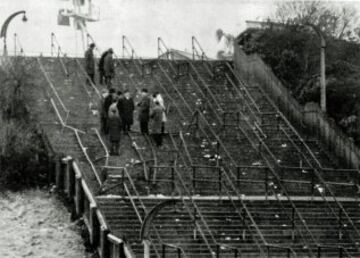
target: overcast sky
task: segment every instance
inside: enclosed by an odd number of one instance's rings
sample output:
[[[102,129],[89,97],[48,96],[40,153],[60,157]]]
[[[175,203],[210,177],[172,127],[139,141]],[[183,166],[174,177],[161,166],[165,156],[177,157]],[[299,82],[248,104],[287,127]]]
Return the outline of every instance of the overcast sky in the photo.
[[[112,46],[117,54],[121,54],[121,35],[127,35],[140,56],[153,57],[157,55],[157,37],[161,36],[167,45],[172,48],[191,51],[191,36],[195,34],[209,56],[214,56],[216,52],[216,46],[215,33],[216,29],[221,28],[226,32],[236,35],[245,29],[245,20],[260,20],[269,16],[274,10],[274,2],[269,0],[258,1],[234,0],[92,0],[100,9],[100,21],[87,24],[89,31],[96,41],[101,50]],[[83,50],[80,46],[81,38],[75,36],[75,30],[73,26],[67,27],[57,25],[57,14],[59,9],[67,6],[71,7],[72,0],[0,0],[0,25],[12,13],[19,10],[26,10],[29,21],[25,23],[21,22],[21,16],[14,19],[8,29],[8,45],[9,51],[14,51],[13,34],[17,33],[25,51],[29,53],[37,54],[41,52],[47,55],[50,51],[50,36],[51,32],[55,33],[64,51],[71,54],[77,53],[82,55]]]

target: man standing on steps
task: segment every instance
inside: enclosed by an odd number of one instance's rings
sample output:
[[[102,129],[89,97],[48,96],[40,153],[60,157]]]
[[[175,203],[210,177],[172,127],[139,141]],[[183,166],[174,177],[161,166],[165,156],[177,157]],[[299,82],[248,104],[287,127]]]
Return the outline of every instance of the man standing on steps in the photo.
[[[95,47],[95,43],[91,43],[88,49],[86,50],[85,55],[85,69],[88,76],[87,80],[86,80],[89,85],[91,82],[95,84],[95,63],[93,51]]]
[[[148,135],[148,125],[150,117],[150,99],[148,95],[148,90],[144,88],[141,93],[141,100],[137,105],[139,108],[139,113],[138,117],[140,124],[140,129],[142,134]]]
[[[113,52],[112,48],[110,48],[107,53],[104,60],[104,68],[105,82],[108,88],[111,88],[112,84],[112,80],[114,76],[115,71],[114,64],[113,56]]]
[[[98,65],[99,77],[99,81],[100,85],[103,85],[105,76],[104,73],[104,61],[106,56],[108,52],[108,50],[106,51],[101,55]]]
[[[155,101],[155,105],[151,112],[151,116],[150,116],[152,120],[151,127],[151,131],[152,135],[157,147],[161,147],[162,143],[162,135],[163,137],[162,127],[163,113],[164,111],[159,102],[160,101]]]
[[[131,131],[131,126],[133,123],[133,118],[134,106],[134,102],[130,95],[130,94],[129,90],[125,90],[124,95],[124,97],[119,100],[118,103],[118,109],[122,120],[123,130],[125,135],[128,131]]]
[[[108,119],[109,109],[111,105],[114,101],[116,98],[116,96],[115,89],[111,88],[109,91],[109,93],[104,100],[104,106],[105,124],[104,126],[105,130],[105,134],[109,133],[108,132]]]

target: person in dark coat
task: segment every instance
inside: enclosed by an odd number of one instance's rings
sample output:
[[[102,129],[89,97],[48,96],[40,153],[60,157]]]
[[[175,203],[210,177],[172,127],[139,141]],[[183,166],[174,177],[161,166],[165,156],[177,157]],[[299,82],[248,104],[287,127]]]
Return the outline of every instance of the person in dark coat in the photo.
[[[109,134],[110,150],[110,154],[113,155],[119,155],[119,145],[121,138],[121,132],[122,126],[121,119],[118,113],[116,105],[112,105],[110,108],[108,116],[108,128]]]
[[[112,80],[114,76],[115,72],[114,62],[113,57],[113,50],[110,48],[104,60],[104,68],[105,82],[108,88],[110,88],[112,84]]]
[[[99,76],[99,83],[102,85],[104,82],[105,75],[104,68],[104,61],[106,56],[108,52],[108,50],[104,52],[101,56],[99,60],[98,66]]]
[[[87,74],[89,78],[87,78],[87,83],[90,84],[90,81],[95,84],[95,63],[93,51],[95,47],[95,43],[91,43],[88,49],[86,50],[85,55],[85,69]]]
[[[150,133],[149,132],[148,129],[148,125],[150,117],[150,98],[149,98],[147,89],[143,89],[141,93],[142,99],[141,97],[141,101],[136,105],[139,107],[139,112],[138,117],[140,124],[141,133],[146,134]]]
[[[157,147],[160,147],[162,144],[162,135],[163,137],[162,129],[163,111],[164,113],[163,109],[158,101],[156,101],[155,104],[154,108],[152,109],[151,114],[150,116],[152,120],[151,123],[151,131],[152,135]]]
[[[99,99],[98,109],[100,120],[100,132],[104,134],[106,133],[106,121],[107,115],[105,109],[105,100],[109,94],[107,91],[108,90],[103,90],[101,96],[100,101]]]
[[[127,90],[125,90],[123,98],[119,99],[118,104],[118,109],[122,120],[123,128],[124,133],[128,133],[126,132],[131,131],[131,127],[133,123],[133,113],[135,108],[134,106],[134,102],[130,95],[130,92]]]
[[[116,98],[116,94],[114,89],[112,87],[109,91],[109,94],[105,97],[104,102],[103,114],[105,117],[105,124],[104,126],[105,130],[105,134],[109,133],[108,132],[108,125],[107,127],[108,119],[109,109],[111,105],[114,101]]]

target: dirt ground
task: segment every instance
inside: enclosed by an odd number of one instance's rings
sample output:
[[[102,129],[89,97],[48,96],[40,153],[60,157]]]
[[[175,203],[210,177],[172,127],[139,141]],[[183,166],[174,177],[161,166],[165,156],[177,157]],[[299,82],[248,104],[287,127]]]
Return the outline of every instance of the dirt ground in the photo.
[[[12,193],[0,194],[0,257],[5,258],[33,257],[40,258],[57,258],[61,257],[72,258],[88,258],[93,256],[90,253],[86,252],[83,239],[81,237],[81,228],[78,222],[71,222],[69,213],[55,194],[50,194],[49,192],[40,190],[29,190],[19,193]]]

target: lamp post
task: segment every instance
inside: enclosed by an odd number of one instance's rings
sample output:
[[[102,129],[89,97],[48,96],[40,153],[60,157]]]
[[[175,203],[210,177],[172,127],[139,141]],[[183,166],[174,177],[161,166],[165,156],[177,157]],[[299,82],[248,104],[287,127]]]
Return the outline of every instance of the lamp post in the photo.
[[[8,26],[14,17],[18,15],[23,14],[23,16],[22,21],[25,22],[27,21],[26,12],[26,11],[21,10],[23,11],[19,11],[12,14],[6,19],[2,26],[0,34],[0,38],[4,38],[4,50],[3,55],[6,56],[7,54],[7,32]]]
[[[321,109],[325,114],[326,112],[326,77],[325,56],[326,42],[323,34],[320,29],[316,26],[312,24],[305,24],[308,26],[312,28],[320,38],[320,105]]]

